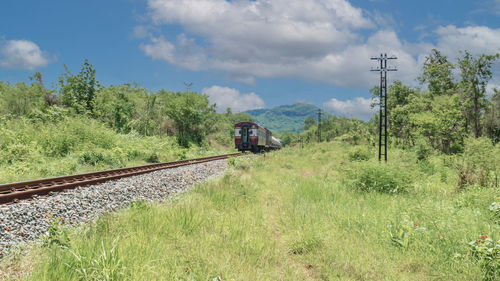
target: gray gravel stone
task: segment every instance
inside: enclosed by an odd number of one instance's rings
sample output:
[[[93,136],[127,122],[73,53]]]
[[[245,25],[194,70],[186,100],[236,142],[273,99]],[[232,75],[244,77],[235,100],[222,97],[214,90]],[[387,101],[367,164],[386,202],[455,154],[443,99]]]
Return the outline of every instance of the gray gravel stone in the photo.
[[[163,201],[166,197],[187,191],[190,187],[207,179],[222,174],[226,165],[226,159],[156,171],[151,173],[125,178],[88,187],[73,189],[46,197],[38,197],[32,200],[28,200],[13,204],[0,206],[0,258],[8,252],[10,247],[24,243],[39,238],[46,233],[55,219],[60,219],[61,222],[76,225],[94,220],[101,214],[110,212],[122,207],[128,206],[131,202],[141,200],[149,202],[156,201]]]

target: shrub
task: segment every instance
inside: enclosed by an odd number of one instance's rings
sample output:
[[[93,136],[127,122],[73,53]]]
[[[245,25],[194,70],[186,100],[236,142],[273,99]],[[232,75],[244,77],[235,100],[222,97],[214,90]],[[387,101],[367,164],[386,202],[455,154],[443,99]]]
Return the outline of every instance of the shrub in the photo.
[[[5,152],[4,158],[2,162],[5,162],[11,164],[14,162],[20,162],[28,160],[30,157],[31,151],[31,147],[27,145],[20,143],[11,143],[7,148]]]
[[[432,175],[436,173],[436,166],[431,162],[426,159],[418,162],[418,166],[421,172],[422,172],[428,175]],[[447,174],[443,175],[446,176],[446,175]]]
[[[108,165],[114,167],[119,167],[123,165],[123,162],[120,156],[115,151],[109,152],[90,151],[86,151],[81,153],[79,157],[79,163],[93,166],[102,165]]]
[[[352,161],[363,161],[368,160],[372,157],[372,153],[364,146],[362,147],[357,147],[349,153],[349,160]]]
[[[92,165],[93,166],[97,165],[100,163],[104,162],[104,156],[102,153],[98,152],[91,151],[87,151],[80,154],[79,161],[80,164]]]
[[[159,157],[157,153],[155,152],[152,153],[148,156],[147,157],[145,160],[147,161],[145,162],[152,163],[159,163],[160,161],[159,162]]]
[[[347,133],[335,138],[335,140],[342,142],[346,142],[347,143],[356,145],[359,144],[360,138],[360,137],[358,134],[354,133]]]
[[[359,162],[347,171],[348,178],[346,181],[347,185],[360,191],[367,192],[374,191],[384,193],[400,193],[408,190],[412,183],[411,176],[406,168],[387,163],[363,162]]]
[[[464,155],[458,164],[457,167],[459,179],[458,185],[460,189],[464,189],[467,185],[479,185],[484,187],[496,185],[498,155],[498,148],[494,147],[490,139],[483,137],[477,139],[473,138],[466,139]]]
[[[428,159],[428,158],[431,154],[433,149],[425,139],[418,139],[414,148],[417,156],[417,160],[419,161],[423,161]]]
[[[187,157],[186,153],[187,153],[186,149],[179,149],[176,153],[176,158],[180,160],[184,160],[188,158]]]

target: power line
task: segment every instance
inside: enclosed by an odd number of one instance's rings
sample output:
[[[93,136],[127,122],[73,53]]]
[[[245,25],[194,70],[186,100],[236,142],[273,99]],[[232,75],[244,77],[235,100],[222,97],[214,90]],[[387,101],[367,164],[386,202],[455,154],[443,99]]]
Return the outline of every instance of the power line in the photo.
[[[380,98],[379,103],[380,107],[379,130],[379,160],[380,162],[383,154],[385,162],[387,162],[387,99],[387,71],[397,71],[397,68],[387,68],[387,60],[398,59],[395,56],[387,57],[387,54],[380,54],[380,57],[372,57],[371,60],[378,60],[381,66],[375,69],[371,69],[371,71],[376,71],[380,72]],[[384,147],[383,152],[381,151]],[[384,139],[384,141],[381,140]]]

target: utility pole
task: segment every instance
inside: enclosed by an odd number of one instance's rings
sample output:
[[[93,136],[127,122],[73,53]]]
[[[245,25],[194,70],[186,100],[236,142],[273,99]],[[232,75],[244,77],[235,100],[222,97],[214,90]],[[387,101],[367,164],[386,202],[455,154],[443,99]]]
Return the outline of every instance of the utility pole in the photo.
[[[387,57],[387,54],[380,54],[380,57],[372,57],[371,60],[378,60],[381,66],[375,69],[371,69],[371,71],[376,71],[380,72],[380,98],[379,103],[380,107],[379,132],[379,160],[380,162],[383,154],[385,162],[387,162],[387,105],[387,71],[397,71],[397,68],[387,68],[387,60],[397,59],[395,56]]]
[[[318,142],[321,142],[321,109],[318,109]]]
[[[193,82],[184,82],[185,88],[186,93],[189,93],[190,89],[193,84]]]

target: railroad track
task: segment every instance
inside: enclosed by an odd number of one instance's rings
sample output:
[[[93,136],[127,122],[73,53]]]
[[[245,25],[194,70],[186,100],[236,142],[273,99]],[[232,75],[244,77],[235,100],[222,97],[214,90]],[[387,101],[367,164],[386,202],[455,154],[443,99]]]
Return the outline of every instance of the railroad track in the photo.
[[[0,184],[0,204],[4,204],[18,201],[24,199],[28,199],[34,196],[39,196],[74,188],[81,186],[91,185],[117,179],[151,172],[163,169],[171,168],[188,165],[206,162],[223,159],[233,156],[238,156],[242,153],[234,153],[232,154],[220,155],[194,159],[162,163],[152,164],[127,168],[122,168],[110,170],[73,175],[64,176],[35,180],[4,184]]]

